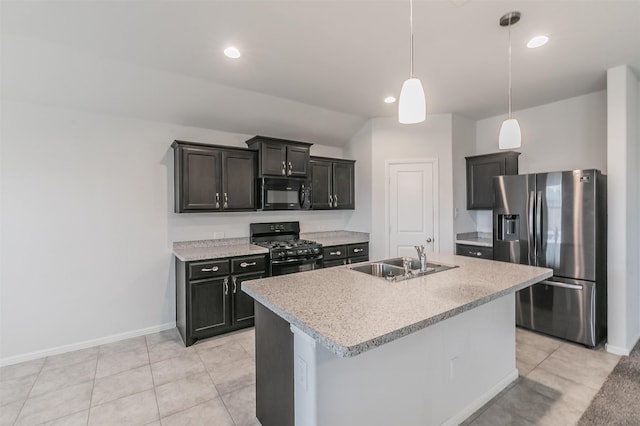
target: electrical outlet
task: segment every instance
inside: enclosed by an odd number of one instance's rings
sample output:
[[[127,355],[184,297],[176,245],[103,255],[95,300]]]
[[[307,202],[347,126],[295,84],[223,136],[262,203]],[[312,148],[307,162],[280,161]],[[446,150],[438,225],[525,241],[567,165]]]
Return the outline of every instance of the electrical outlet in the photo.
[[[225,233],[223,232],[214,232],[213,237],[215,239],[223,239],[225,237]]]

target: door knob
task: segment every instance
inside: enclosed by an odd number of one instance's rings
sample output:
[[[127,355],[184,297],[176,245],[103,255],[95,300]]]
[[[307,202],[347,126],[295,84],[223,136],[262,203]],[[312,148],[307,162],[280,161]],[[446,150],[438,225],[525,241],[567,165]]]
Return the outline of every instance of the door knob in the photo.
[[[427,237],[426,240],[427,243],[431,243],[432,242],[432,238],[431,237]]]

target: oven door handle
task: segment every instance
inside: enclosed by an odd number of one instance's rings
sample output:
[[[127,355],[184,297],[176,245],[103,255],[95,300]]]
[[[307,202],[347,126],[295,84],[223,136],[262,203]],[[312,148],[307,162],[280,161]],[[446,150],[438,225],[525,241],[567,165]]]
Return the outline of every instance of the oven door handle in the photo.
[[[302,259],[297,259],[277,260],[271,261],[272,266],[273,265],[279,265],[283,264],[294,263],[296,262],[302,264],[309,263],[313,263],[319,260],[322,260],[323,256],[319,256],[317,257]]]

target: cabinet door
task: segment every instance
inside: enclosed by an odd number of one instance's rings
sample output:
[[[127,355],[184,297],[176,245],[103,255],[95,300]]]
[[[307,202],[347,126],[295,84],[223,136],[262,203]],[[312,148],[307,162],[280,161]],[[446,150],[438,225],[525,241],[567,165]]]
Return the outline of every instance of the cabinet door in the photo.
[[[193,281],[189,283],[190,289],[190,294],[189,298],[190,305],[191,327],[190,334],[196,337],[200,335],[209,335],[217,329],[222,329],[229,326],[231,317],[228,307],[229,281],[228,277],[199,281]]]
[[[182,153],[182,161],[180,174],[181,184],[177,195],[181,200],[179,212],[186,211],[206,211],[219,210],[221,206],[221,152],[216,149],[185,147]]]
[[[334,207],[340,209],[355,209],[354,163],[347,163],[337,162],[333,164],[333,174],[332,179],[333,185],[333,191]]]
[[[332,163],[327,161],[315,161],[315,160],[310,163],[312,185],[311,202],[312,209],[328,209],[332,208],[333,197],[329,198],[331,194]]]
[[[505,159],[494,159],[483,160],[479,159],[469,162],[467,170],[467,209],[492,209],[493,201],[493,176],[505,175]]]
[[[246,293],[242,291],[242,282],[249,280],[262,278],[266,275],[263,273],[256,274],[236,275],[232,276],[232,299],[233,319],[233,323],[238,325],[243,324],[248,325],[254,321],[254,299]]]
[[[287,168],[287,175],[294,177],[305,177],[308,175],[309,155],[310,151],[308,147],[290,146],[286,146]]]
[[[255,205],[256,184],[255,169],[256,153],[253,151],[222,151],[223,175],[222,210],[255,210]]]
[[[274,143],[263,142],[261,146],[261,172],[262,176],[286,176],[286,149],[285,145]]]

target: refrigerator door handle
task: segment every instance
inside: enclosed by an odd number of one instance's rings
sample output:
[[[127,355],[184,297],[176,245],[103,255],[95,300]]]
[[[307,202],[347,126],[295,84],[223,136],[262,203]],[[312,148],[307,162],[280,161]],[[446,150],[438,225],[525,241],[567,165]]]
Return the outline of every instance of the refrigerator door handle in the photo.
[[[529,195],[528,204],[528,222],[527,226],[529,235],[527,241],[528,245],[528,249],[529,265],[535,265],[535,255],[534,232],[534,208],[535,204],[534,195],[534,191],[530,191]],[[532,244],[534,245],[532,248]]]
[[[540,283],[542,284],[563,288],[582,291],[583,290],[583,286],[582,285],[574,284],[560,283],[562,282],[545,280]]]
[[[543,247],[542,212],[542,191],[537,191],[536,202],[536,210],[535,214],[536,218],[536,257],[540,256],[543,252]],[[534,265],[538,265],[537,261]]]

